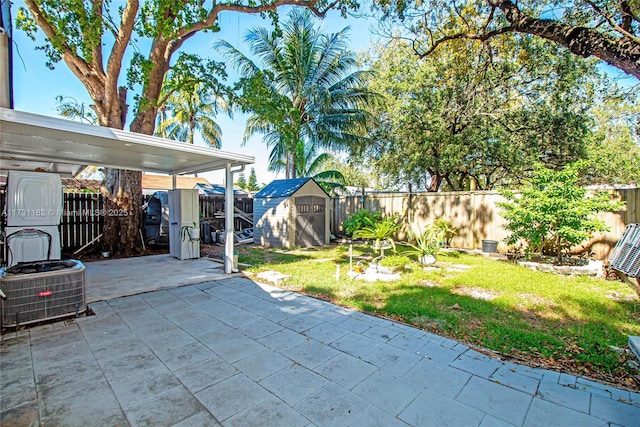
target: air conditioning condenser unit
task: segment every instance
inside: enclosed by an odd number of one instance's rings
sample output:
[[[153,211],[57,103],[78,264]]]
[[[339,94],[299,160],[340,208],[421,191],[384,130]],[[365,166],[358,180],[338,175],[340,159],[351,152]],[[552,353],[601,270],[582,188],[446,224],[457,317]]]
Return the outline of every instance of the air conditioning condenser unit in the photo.
[[[0,281],[0,287],[6,296],[1,302],[1,308],[0,327],[11,327],[79,314],[86,311],[85,266],[78,260],[58,260],[56,261],[40,261],[18,264],[6,270],[6,274]]]

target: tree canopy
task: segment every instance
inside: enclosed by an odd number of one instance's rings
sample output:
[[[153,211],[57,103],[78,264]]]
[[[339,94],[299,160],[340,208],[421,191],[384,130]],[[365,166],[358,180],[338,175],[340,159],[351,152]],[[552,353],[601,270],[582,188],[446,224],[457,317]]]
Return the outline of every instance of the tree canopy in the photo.
[[[203,83],[197,83],[173,92],[167,99],[166,103],[159,111],[155,133],[156,135],[175,140],[194,144],[195,137],[198,133],[204,142],[212,148],[221,148],[222,142],[222,130],[213,118],[222,110],[226,110],[226,102],[208,86]]]
[[[596,57],[640,80],[640,2],[636,0],[577,0],[572,2],[551,0],[541,1],[537,0],[521,1],[499,0],[456,0],[444,2],[435,0],[420,1],[400,0],[393,2],[377,0],[376,5],[388,17],[398,17],[404,21],[408,36],[414,39],[413,47],[419,55],[426,56],[442,45],[454,40],[469,39],[485,42],[508,33],[518,33],[536,36],[566,47],[573,53],[582,57]]]
[[[371,80],[371,90],[379,92],[384,98],[373,115],[377,119],[370,126],[376,142],[368,151],[376,161],[378,172],[387,176],[391,183],[408,184],[438,192],[443,183],[448,190],[491,189],[503,183],[517,183],[531,171],[534,163],[542,162],[549,167],[557,168],[585,156],[585,145],[588,134],[586,112],[593,96],[594,66],[566,52],[558,52],[553,44],[537,39],[517,43],[513,38],[480,50],[473,42],[458,40],[442,47],[427,58],[421,59],[415,56],[409,43],[397,38],[385,46],[380,46],[372,66],[376,73]]]

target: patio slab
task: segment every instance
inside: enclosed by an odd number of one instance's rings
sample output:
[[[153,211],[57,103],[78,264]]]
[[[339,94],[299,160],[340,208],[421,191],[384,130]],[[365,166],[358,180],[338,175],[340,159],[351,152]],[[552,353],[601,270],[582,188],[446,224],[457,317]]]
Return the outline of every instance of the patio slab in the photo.
[[[224,265],[206,258],[186,260],[180,260],[168,254],[150,256],[115,259],[109,259],[85,262],[86,289],[88,303],[159,290],[200,283],[226,278],[230,277],[224,273]]]
[[[84,426],[88,425],[223,426],[455,425],[476,426],[503,425],[616,425],[633,427],[640,417],[640,395],[592,381],[488,358],[462,344],[388,320],[380,319],[245,279],[224,277],[193,285],[163,280],[159,290],[145,289],[143,295],[109,298],[105,295],[121,293],[118,288],[92,293],[106,299],[89,305],[96,315],[31,328],[3,335],[0,347],[0,425]],[[203,260],[205,270],[213,265]]]

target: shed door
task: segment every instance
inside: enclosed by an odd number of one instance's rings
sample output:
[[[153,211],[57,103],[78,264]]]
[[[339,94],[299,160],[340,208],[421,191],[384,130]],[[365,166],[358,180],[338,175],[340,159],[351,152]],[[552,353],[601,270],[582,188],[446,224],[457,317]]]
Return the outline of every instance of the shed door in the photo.
[[[321,197],[309,196],[295,197],[296,211],[296,226],[295,245],[303,247],[324,245],[326,205],[326,199]]]

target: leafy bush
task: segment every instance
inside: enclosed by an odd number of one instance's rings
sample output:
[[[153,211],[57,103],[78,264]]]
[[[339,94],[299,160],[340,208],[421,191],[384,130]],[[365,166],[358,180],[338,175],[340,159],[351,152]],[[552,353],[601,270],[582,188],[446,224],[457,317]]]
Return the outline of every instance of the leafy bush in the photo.
[[[380,212],[373,212],[363,209],[362,209],[357,212],[349,215],[342,223],[342,227],[346,235],[351,237],[355,231],[359,230],[374,223],[378,223],[382,221],[382,217]]]
[[[560,260],[564,252],[588,239],[593,232],[600,232],[608,229],[603,221],[595,219],[593,215],[598,212],[618,210],[624,207],[623,203],[611,201],[607,193],[599,193],[587,198],[587,190],[578,184],[578,169],[568,165],[564,170],[556,171],[540,167],[536,168],[530,184],[518,194],[512,191],[504,190],[499,192],[509,201],[496,204],[503,210],[502,214],[507,222],[505,228],[512,233],[508,240],[508,244],[514,244],[520,240],[527,242],[529,252],[543,253],[556,256]]]
[[[442,234],[441,238],[448,247],[451,240],[457,233],[456,229],[453,226],[451,221],[445,220],[440,218],[433,221],[433,226],[436,227]]]
[[[408,232],[410,243],[409,241],[410,250],[405,252],[418,257],[426,255],[437,255],[439,248],[439,242],[444,238],[445,234],[442,229],[434,224],[429,224],[424,230],[420,229],[417,231],[412,230]],[[416,243],[411,243],[412,240]]]
[[[391,237],[392,237],[399,227],[400,225],[397,221],[399,217],[395,214],[394,216],[385,218],[378,222],[374,222],[366,218],[364,219],[367,225],[353,232],[353,238],[361,238],[374,240],[373,249],[381,251],[381,257],[384,257],[384,252],[385,246],[392,248],[395,253],[395,243]]]

